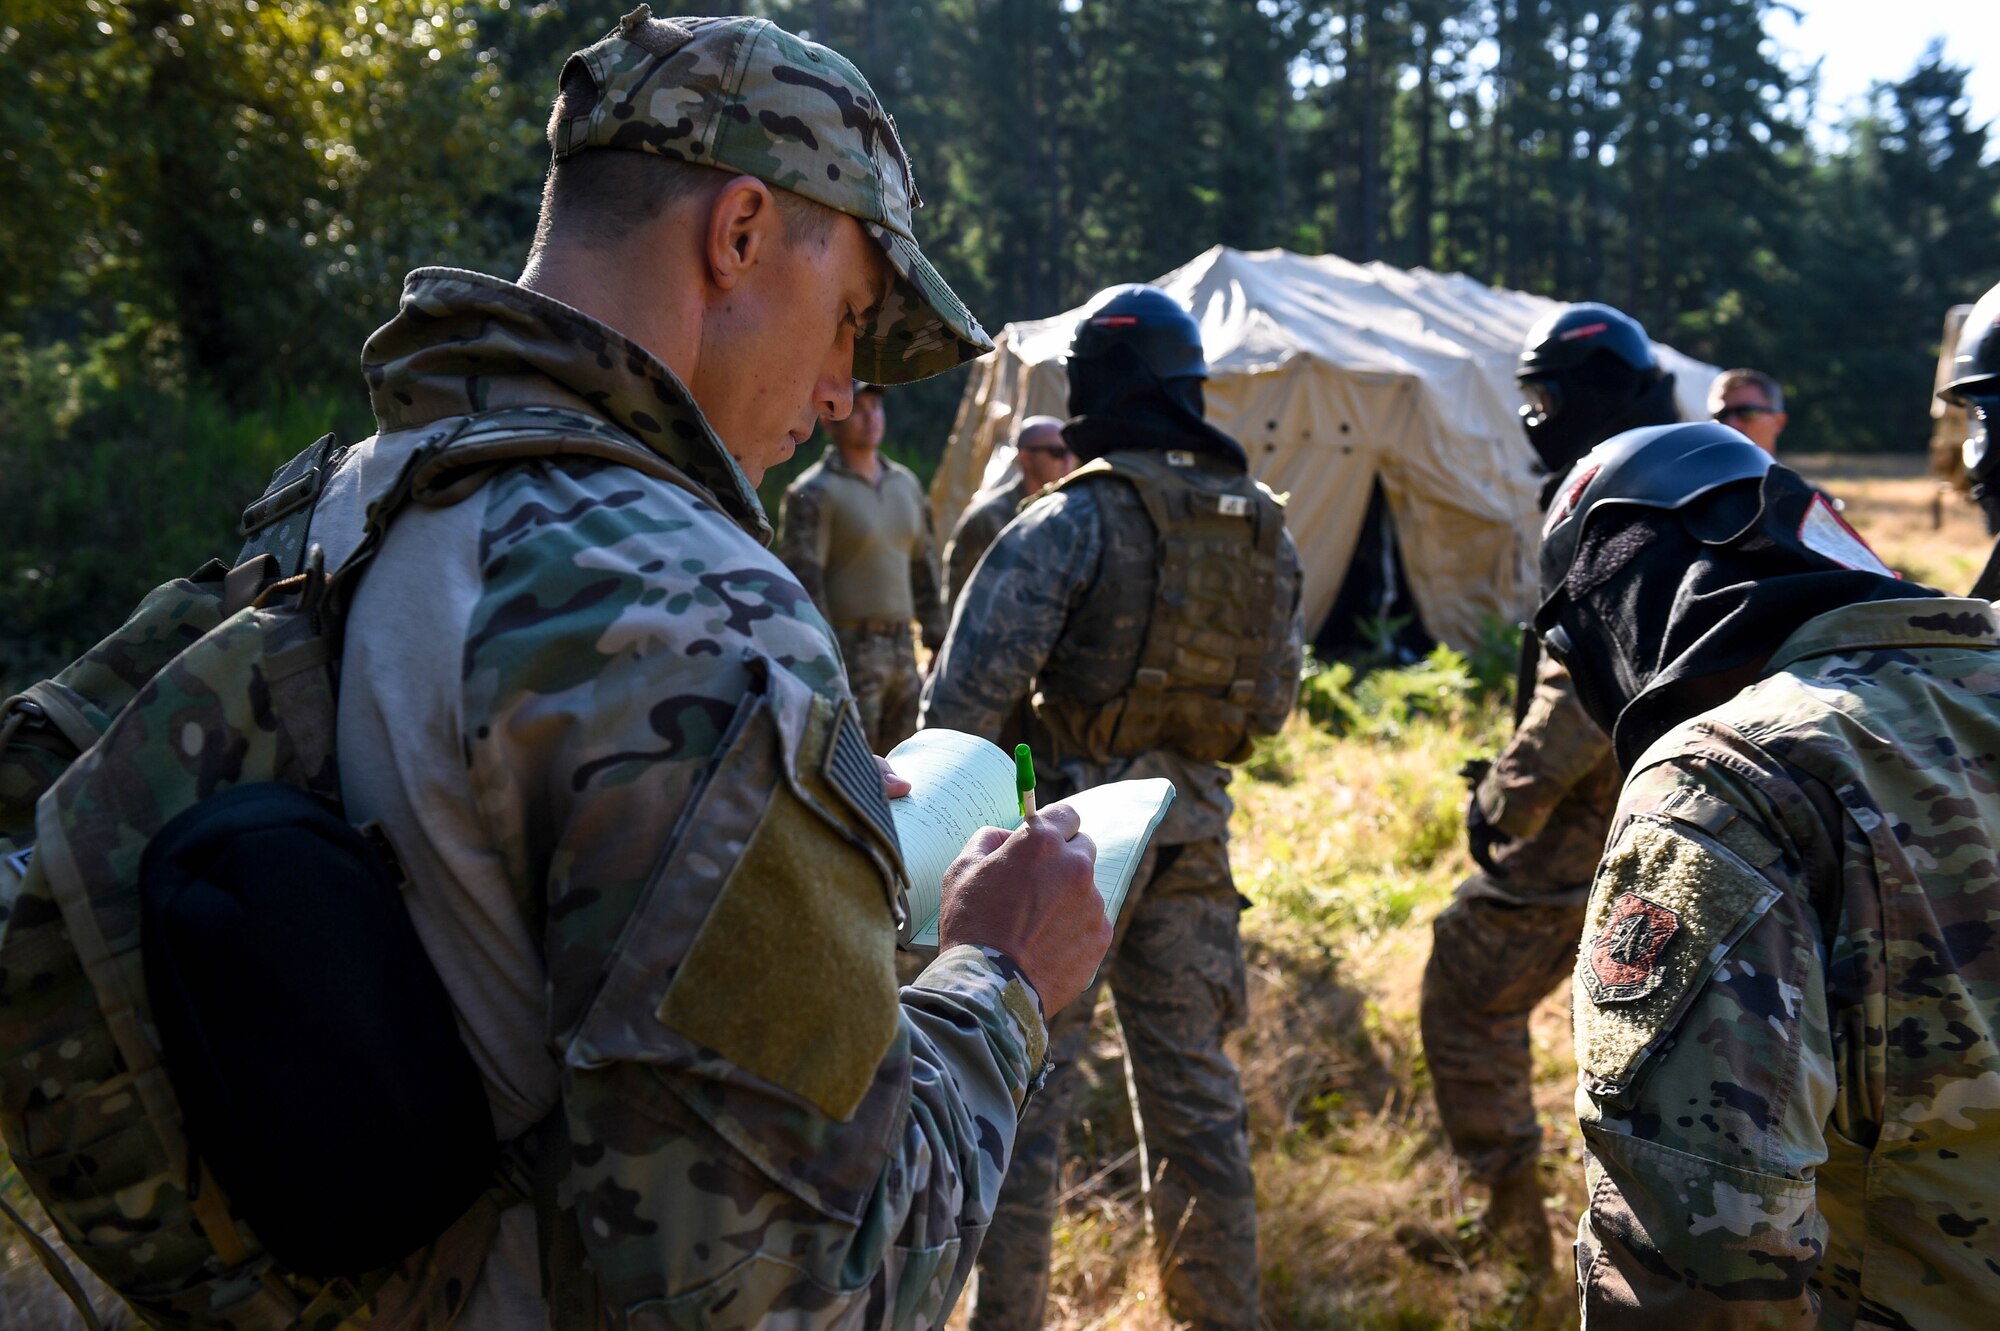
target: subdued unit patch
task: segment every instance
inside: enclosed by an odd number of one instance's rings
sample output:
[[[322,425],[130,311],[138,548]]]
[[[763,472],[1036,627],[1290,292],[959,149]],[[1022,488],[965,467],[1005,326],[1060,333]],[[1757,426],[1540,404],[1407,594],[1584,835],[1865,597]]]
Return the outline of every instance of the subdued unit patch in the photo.
[[[1604,928],[1586,942],[1579,972],[1594,1003],[1638,1002],[1659,986],[1667,973],[1659,958],[1679,931],[1679,915],[1635,892],[1619,897],[1611,906]]]
[[[901,1025],[893,962],[895,933],[876,864],[843,833],[781,784],[658,1008],[660,1021],[746,1070],[808,1100],[831,1118],[846,1122],[857,1110]]]
[[[1595,1095],[1617,1095],[1631,1085],[1648,1056],[1733,945],[1778,898],[1780,891],[1728,847],[1690,826],[1643,815],[1633,819],[1603,861],[1594,885],[1583,932],[1585,940],[1605,940],[1615,932],[1619,917],[1636,918],[1643,908],[1621,902],[1638,896],[1657,929],[1654,912],[1671,913],[1677,926],[1645,960],[1644,993],[1601,1000],[1602,985],[1593,968],[1593,944],[1580,951],[1577,972],[1579,995],[1573,1019],[1579,1073]]]

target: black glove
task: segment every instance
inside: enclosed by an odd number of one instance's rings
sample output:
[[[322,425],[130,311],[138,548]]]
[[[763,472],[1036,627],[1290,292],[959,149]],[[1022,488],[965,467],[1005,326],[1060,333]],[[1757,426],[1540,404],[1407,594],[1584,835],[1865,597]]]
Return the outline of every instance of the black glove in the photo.
[[[1494,852],[1512,844],[1513,839],[1490,824],[1478,798],[1478,787],[1492,766],[1489,759],[1478,759],[1467,762],[1460,770],[1460,775],[1467,780],[1469,791],[1465,817],[1469,853],[1481,870],[1494,878],[1506,878],[1507,870],[1494,861]]]

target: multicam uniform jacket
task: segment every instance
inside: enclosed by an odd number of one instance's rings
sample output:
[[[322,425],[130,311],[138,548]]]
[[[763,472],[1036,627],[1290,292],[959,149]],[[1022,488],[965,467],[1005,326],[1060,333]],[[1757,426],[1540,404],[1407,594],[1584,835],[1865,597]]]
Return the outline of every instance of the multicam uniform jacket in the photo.
[[[899,1001],[892,971],[892,858],[871,828],[886,812],[871,759],[857,743],[832,635],[796,581],[762,545],[769,531],[751,488],[673,374],[639,347],[569,307],[493,277],[433,268],[412,274],[398,316],[371,338],[364,363],[384,436],[463,413],[519,405],[566,407],[607,419],[676,464],[687,483],[672,484],[599,462],[524,461],[398,519],[358,592],[344,652],[340,721],[341,779],[354,819],[380,821],[409,871],[411,915],[452,997],[505,1137],[561,1107],[573,1157],[564,1184],[610,1326],[927,1326],[941,1324],[969,1270],[1007,1163],[1018,1111],[1047,1042],[1036,999],[1004,959],[961,947],[943,955]],[[464,1320],[479,1329],[543,1327],[532,1206],[510,1211]],[[341,535],[355,526],[337,473],[312,528],[337,563]],[[366,441],[342,465],[366,469],[376,441]]]
[[[980,559],[1000,533],[1017,514],[1028,493],[1027,479],[1017,474],[1008,485],[996,490],[975,495],[953,529],[944,551],[948,606],[955,606]]]
[[[1991,1326],[2000,1298],[2000,886],[1994,848],[2000,829],[2000,621],[1986,601],[1936,598],[1883,601],[1834,611],[1807,622],[1776,654],[1765,679],[1658,740],[1633,767],[1593,893],[1576,973],[1576,1045],[1591,1202],[1578,1237],[1579,1282],[1587,1324],[1608,1326],[1965,1328]]]
[[[1040,497],[991,547],[954,611],[953,629],[925,685],[923,725],[944,725],[987,736],[999,734],[1061,644],[1077,606],[1098,580],[1109,542],[1101,488],[1124,483],[1107,478],[1089,478]],[[1176,784],[1178,797],[1152,840],[1162,846],[1226,838],[1233,803],[1227,792],[1231,771],[1218,763],[1199,761],[1160,747],[1133,758],[1102,762],[1075,755],[1047,765],[1038,754],[1038,775],[1047,767],[1052,793],[1066,794],[1110,781],[1162,775]],[[1303,611],[1295,598],[1278,669],[1282,698],[1270,714],[1257,717],[1258,734],[1277,731],[1295,699],[1303,653]],[[1288,532],[1282,539],[1283,562],[1296,592],[1297,551]],[[1128,678],[1098,681],[1113,689],[1127,685]]]

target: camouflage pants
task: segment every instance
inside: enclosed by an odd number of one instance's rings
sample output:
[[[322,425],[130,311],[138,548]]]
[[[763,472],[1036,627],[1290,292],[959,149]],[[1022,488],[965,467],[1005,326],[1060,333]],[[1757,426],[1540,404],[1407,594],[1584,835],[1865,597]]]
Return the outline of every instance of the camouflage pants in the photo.
[[[882,755],[916,731],[921,682],[909,630],[905,625],[900,632],[875,632],[853,629],[835,630],[855,702],[872,752]]]
[[[1143,865],[1106,969],[1129,1050],[1150,1159],[1158,1181],[1153,1185],[1154,1241],[1169,1313],[1177,1320],[1203,1329],[1257,1326],[1256,1218],[1243,1097],[1236,1069],[1222,1049],[1223,1035],[1243,1023],[1246,978],[1237,927],[1240,906],[1221,839],[1158,849],[1153,864]],[[1074,1067],[1087,1040],[1096,987],[1056,1016],[1050,1033],[1054,1070],[1026,1112],[992,1224],[979,1254],[979,1292],[970,1322],[975,1331],[1005,1331],[1041,1327],[1049,1281],[1050,1245],[1067,1123],[1075,1089]]]
[[[1496,881],[1478,873],[1461,884],[1454,901],[1433,923],[1433,948],[1423,976],[1420,1016],[1422,1038],[1442,1124],[1453,1149],[1475,1179],[1490,1184],[1535,1163],[1542,1142],[1533,1102],[1529,1019],[1536,1005],[1573,972],[1588,891],[1587,887],[1537,896],[1512,896]]]

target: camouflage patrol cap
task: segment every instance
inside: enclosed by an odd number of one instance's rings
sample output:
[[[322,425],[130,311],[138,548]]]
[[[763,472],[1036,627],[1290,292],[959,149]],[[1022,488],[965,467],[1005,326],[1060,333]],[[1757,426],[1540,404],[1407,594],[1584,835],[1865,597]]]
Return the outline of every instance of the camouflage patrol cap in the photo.
[[[855,347],[855,376],[870,383],[899,384],[942,372],[991,349],[994,344],[918,248],[911,224],[912,209],[921,206],[909,162],[890,118],[859,71],[839,53],[762,20],[742,17],[660,19],[642,4],[599,42],[572,55],[562,78],[566,86],[579,64],[599,92],[586,112],[551,121],[551,145],[556,161],[592,148],[626,148],[748,175],[856,218],[881,247],[897,277],[892,290]]]

